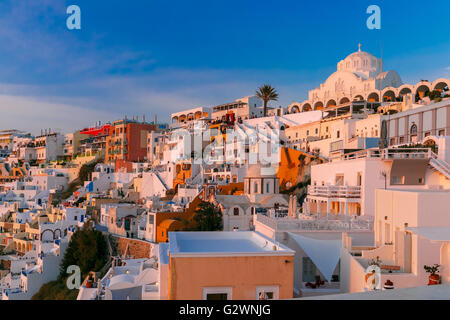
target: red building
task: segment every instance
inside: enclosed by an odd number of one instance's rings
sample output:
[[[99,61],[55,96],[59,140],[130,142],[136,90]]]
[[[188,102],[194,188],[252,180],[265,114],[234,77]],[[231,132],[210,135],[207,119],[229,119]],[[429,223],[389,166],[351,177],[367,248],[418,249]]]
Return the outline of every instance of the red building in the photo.
[[[132,120],[123,119],[114,122],[109,129],[109,135],[106,141],[106,161],[111,162],[118,160],[122,160],[132,162],[138,162],[146,160],[147,152],[147,136],[148,132],[154,131],[156,127],[154,124]]]

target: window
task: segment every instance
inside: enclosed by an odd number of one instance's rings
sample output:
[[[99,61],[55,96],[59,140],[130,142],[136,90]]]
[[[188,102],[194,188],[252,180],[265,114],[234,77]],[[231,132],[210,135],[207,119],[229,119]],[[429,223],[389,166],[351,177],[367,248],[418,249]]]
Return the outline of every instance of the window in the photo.
[[[239,214],[239,208],[234,208],[234,216],[238,216]]]
[[[278,293],[279,291],[279,287],[277,286],[259,286],[257,287],[256,288],[256,292],[255,299],[258,300],[268,300],[279,299]]]
[[[337,131],[337,138],[340,138],[340,131]]]
[[[443,130],[439,130],[438,135],[439,136],[444,136],[445,134],[445,130],[441,129]]]
[[[344,184],[344,175],[342,174],[336,174],[335,179],[335,185],[339,186],[343,186]]]
[[[209,288],[203,288],[203,300],[232,300],[232,288],[230,287],[213,287]]]
[[[399,185],[404,184],[405,178],[404,176],[393,176],[392,179],[392,184],[397,185]]]
[[[269,183],[267,183],[266,186],[266,193],[269,193]]]
[[[254,193],[257,193],[258,191],[258,185],[256,182],[254,185]]]

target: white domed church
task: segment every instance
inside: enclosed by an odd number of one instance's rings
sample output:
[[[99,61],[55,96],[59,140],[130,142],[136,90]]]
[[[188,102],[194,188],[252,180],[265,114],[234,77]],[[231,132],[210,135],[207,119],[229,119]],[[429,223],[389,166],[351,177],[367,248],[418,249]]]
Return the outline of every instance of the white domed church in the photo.
[[[387,71],[383,71],[383,61],[369,53],[361,50],[361,46],[359,43],[358,50],[337,63],[337,71],[330,75],[325,82],[315,89],[309,91],[308,100],[301,103],[294,103],[289,106],[289,113],[314,110],[319,110],[350,102],[356,100],[379,101],[382,90],[388,87],[400,87],[403,83],[398,73],[393,70]]]
[[[224,231],[241,230],[251,230],[253,225],[253,219],[257,208],[272,209],[282,207],[288,208],[289,204],[289,196],[279,193],[279,180],[274,173],[273,169],[269,167],[265,167],[258,164],[248,166],[246,177],[244,180],[244,195],[213,195],[211,201],[221,209],[223,214],[223,219]]]

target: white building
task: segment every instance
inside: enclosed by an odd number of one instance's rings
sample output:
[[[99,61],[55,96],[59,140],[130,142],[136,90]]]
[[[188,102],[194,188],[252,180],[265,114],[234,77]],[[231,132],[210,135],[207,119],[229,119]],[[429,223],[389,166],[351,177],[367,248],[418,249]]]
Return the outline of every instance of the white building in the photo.
[[[223,225],[224,231],[243,230],[249,230],[253,229],[254,217],[258,209],[280,209],[283,207],[287,209],[288,205],[287,196],[279,194],[279,180],[271,170],[260,165],[251,165],[248,169],[244,184],[244,195],[223,195],[213,194],[210,201],[219,206],[223,214]]]

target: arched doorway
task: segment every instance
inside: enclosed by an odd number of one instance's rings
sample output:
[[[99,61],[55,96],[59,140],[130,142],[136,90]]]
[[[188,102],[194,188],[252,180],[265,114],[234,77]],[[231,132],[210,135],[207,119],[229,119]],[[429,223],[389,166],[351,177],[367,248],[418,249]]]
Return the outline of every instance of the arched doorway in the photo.
[[[421,100],[429,94],[430,90],[428,86],[423,84],[418,87],[416,91],[416,97],[415,101],[417,102],[417,101]]]
[[[345,97],[344,97],[340,99],[339,104],[346,104],[350,102],[349,98]]]
[[[369,102],[379,102],[379,97],[378,93],[374,92],[373,92],[368,95],[367,100]]]
[[[324,107],[323,103],[320,101],[319,101],[315,103],[314,106],[314,110],[322,110]]]
[[[390,90],[386,91],[383,95],[383,102],[391,102],[395,101],[396,96],[394,91]]]
[[[337,104],[335,100],[334,99],[330,99],[327,103],[326,106],[328,108],[335,107]]]

